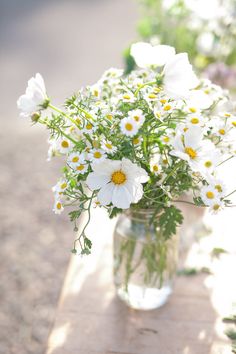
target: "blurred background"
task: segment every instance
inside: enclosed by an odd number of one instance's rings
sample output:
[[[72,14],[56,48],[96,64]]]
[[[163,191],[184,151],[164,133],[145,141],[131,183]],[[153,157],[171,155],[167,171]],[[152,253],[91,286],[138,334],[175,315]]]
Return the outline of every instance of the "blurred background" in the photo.
[[[65,98],[83,85],[90,84],[97,81],[106,68],[122,66],[122,50],[136,37],[135,26],[137,19],[137,7],[134,1],[128,0],[0,0],[0,63],[1,71],[0,90],[1,94],[0,115],[1,122],[0,137],[1,144],[0,155],[0,198],[1,202],[0,213],[1,237],[0,260],[0,280],[0,354],[16,353],[21,354],[31,353],[38,354],[44,353],[48,335],[52,325],[59,295],[69,258],[73,235],[72,228],[66,214],[59,217],[52,212],[53,197],[51,191],[60,173],[59,161],[47,162],[47,133],[38,126],[31,127],[30,121],[19,119],[16,104],[17,98],[24,93],[28,79],[38,72],[44,77],[48,93],[55,103],[63,102]]]

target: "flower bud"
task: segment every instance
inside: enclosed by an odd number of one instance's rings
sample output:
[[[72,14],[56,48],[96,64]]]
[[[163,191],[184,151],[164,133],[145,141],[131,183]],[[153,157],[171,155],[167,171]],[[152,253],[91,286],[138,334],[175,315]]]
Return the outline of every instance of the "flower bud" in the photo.
[[[34,112],[31,116],[31,118],[32,122],[37,123],[40,117],[41,116],[39,112]]]

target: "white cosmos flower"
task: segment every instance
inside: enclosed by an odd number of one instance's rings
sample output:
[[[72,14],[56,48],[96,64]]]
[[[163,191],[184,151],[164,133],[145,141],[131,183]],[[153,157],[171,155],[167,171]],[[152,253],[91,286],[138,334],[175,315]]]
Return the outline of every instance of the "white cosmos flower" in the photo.
[[[100,163],[93,166],[93,172],[88,175],[86,183],[91,190],[99,190],[97,197],[98,201],[104,206],[112,203],[115,207],[123,209],[128,209],[131,203],[136,203],[143,197],[143,189],[142,184],[148,181],[149,177],[146,171],[129,160],[124,157],[121,161],[108,159]]]
[[[214,145],[208,141],[203,141],[203,135],[201,127],[195,126],[197,127],[189,128],[184,134],[178,133],[172,142],[174,150],[170,151],[170,154],[188,162],[190,166],[193,170],[198,170],[198,165],[202,158],[206,153],[214,148]]]
[[[132,137],[132,136],[136,135],[139,129],[139,127],[135,119],[134,119],[130,117],[125,117],[127,118],[123,118],[120,123],[120,127],[121,131],[124,135]]]
[[[140,109],[136,109],[128,112],[128,116],[136,121],[138,126],[142,126],[145,120],[145,117],[142,110]]]
[[[174,98],[187,98],[189,95],[189,90],[194,88],[198,85],[199,81],[193,71],[192,66],[189,62],[187,53],[180,53],[171,58],[167,63],[164,68],[163,72],[164,76],[163,81],[164,89],[165,93]]]
[[[175,48],[167,45],[160,45],[152,46],[151,44],[143,42],[137,42],[139,43],[134,43],[131,47],[130,55],[131,53],[131,55],[134,59],[136,63],[140,68],[144,68],[152,66],[163,66],[169,59],[175,55]]]
[[[18,109],[21,111],[20,116],[23,117],[31,117],[33,113],[42,110],[44,104],[45,106],[48,101],[48,98],[46,92],[44,81],[42,77],[38,72],[35,77],[33,77],[28,81],[28,85],[26,89],[26,91],[24,95],[20,96],[17,102]]]
[[[195,113],[196,111],[196,110],[201,110],[208,109],[213,103],[213,99],[206,93],[202,90],[198,89],[195,90],[191,90],[185,104],[189,109],[190,113],[192,111],[190,110],[195,110],[195,112],[192,113]]]

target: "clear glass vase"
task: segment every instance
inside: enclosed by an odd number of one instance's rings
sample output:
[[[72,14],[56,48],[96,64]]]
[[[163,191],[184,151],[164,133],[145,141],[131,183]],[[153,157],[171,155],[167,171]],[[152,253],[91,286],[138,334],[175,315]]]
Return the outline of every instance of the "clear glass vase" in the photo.
[[[114,233],[114,280],[118,296],[131,307],[137,309],[148,310],[160,307],[165,303],[172,291],[173,283],[173,279],[176,271],[178,255],[178,239],[177,235],[168,240],[165,240],[160,229],[156,229],[151,221],[152,213],[150,210],[140,210],[136,211],[128,210],[120,216],[117,222]]]

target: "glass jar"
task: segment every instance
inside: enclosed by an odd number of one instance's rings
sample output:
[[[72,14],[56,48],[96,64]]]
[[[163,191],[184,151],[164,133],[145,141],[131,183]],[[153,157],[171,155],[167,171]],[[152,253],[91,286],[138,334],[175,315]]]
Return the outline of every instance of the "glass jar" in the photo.
[[[139,210],[137,211],[129,210],[120,215],[114,231],[114,280],[118,296],[131,307],[137,309],[148,310],[160,307],[165,303],[172,291],[173,283],[173,278],[176,272],[178,251],[178,239],[177,235],[167,240],[165,240],[160,229],[156,229],[151,221],[152,215],[151,210]]]

